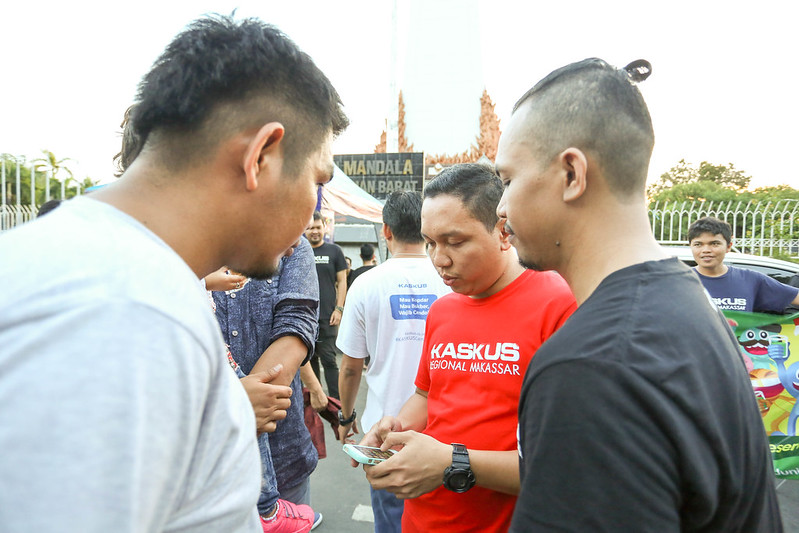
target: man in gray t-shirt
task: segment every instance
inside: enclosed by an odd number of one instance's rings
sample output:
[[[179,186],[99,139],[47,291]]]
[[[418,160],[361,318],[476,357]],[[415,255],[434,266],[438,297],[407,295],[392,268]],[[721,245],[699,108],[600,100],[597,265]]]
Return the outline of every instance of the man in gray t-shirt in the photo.
[[[255,416],[267,430],[286,414],[291,388],[268,382],[275,377],[267,371],[244,379],[246,392],[230,368],[219,329],[198,279],[225,265],[252,278],[270,277],[282,255],[298,240],[313,212],[317,186],[332,177],[331,139],[347,125],[337,93],[322,72],[282,32],[255,19],[240,21],[218,16],[195,21],[173,40],[140,84],[128,129],[136,148],[126,154],[130,162],[120,180],[88,196],[72,200],[45,217],[0,236],[0,277],[5,281],[0,296],[0,494],[0,530],[9,531],[106,532],[110,531],[257,532],[264,530],[256,510],[260,481]]]

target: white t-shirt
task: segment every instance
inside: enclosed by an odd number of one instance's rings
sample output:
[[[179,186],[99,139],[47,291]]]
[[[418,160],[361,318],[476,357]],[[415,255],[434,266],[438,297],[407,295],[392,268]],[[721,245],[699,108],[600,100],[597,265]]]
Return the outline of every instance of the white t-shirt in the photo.
[[[343,353],[354,358],[371,357],[365,376],[368,388],[365,410],[361,419],[361,428],[366,432],[383,416],[396,414],[415,391],[414,381],[418,368],[424,336],[425,321],[430,305],[439,297],[451,292],[438,275],[429,258],[420,258],[393,258],[360,275],[347,294],[347,299],[339,330],[336,344]]]
[[[219,329],[198,278],[175,252],[142,224],[107,204],[82,197],[65,203],[46,216],[0,236],[0,521],[5,532],[57,531],[64,532],[261,532],[256,508],[261,472],[252,406],[228,363]]]

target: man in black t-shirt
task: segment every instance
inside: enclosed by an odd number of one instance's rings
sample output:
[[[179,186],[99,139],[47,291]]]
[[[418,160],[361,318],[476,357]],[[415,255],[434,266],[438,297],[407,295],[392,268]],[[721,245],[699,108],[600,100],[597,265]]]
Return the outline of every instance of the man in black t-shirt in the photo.
[[[736,342],[723,317],[706,296],[697,277],[676,259],[668,257],[652,236],[646,210],[645,185],[654,136],[648,110],[635,84],[652,73],[648,62],[639,60],[619,70],[598,59],[589,59],[556,70],[525,94],[516,106],[498,147],[496,168],[506,187],[497,214],[507,219],[506,228],[523,264],[534,269],[556,269],[570,285],[580,307],[542,347],[530,363],[522,387],[519,410],[520,492],[510,530],[515,532],[542,531],[611,531],[782,532],[771,459],[761,417]]]
[[[374,248],[371,244],[365,243],[360,247],[360,257],[362,261],[362,266],[350,272],[347,278],[347,284],[348,290],[352,285],[353,281],[359,276],[370,269],[377,265],[377,263],[375,259]]]
[[[321,380],[319,360],[324,368],[325,380],[329,396],[339,399],[338,382],[338,367],[336,357],[335,342],[346,296],[347,286],[346,273],[347,265],[343,252],[339,246],[324,241],[325,224],[320,211],[314,211],[313,219],[305,234],[314,251],[320,293],[319,304],[319,333],[315,348],[315,352],[311,360],[311,365],[317,377]]]

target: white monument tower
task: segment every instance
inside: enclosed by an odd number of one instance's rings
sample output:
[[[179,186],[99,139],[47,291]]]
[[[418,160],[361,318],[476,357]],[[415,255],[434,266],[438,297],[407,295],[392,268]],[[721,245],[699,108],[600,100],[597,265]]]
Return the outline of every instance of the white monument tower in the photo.
[[[483,78],[478,0],[394,0],[392,18],[392,49],[391,54],[393,78],[390,85],[392,107],[388,114],[386,139],[388,152],[397,151],[397,106],[399,90],[402,91],[405,108],[406,137],[416,151],[424,151],[430,154],[456,154],[468,150],[479,133],[480,100],[484,86]]]

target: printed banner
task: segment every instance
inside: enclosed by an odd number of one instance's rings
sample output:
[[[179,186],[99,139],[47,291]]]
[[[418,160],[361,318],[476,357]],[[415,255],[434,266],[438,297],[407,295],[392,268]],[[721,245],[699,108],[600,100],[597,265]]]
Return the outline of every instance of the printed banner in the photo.
[[[799,432],[797,428],[797,418],[799,414],[799,404],[795,401],[799,393],[799,313],[785,316],[733,311],[723,311],[733,326],[761,413],[768,438],[777,478],[799,479]]]

